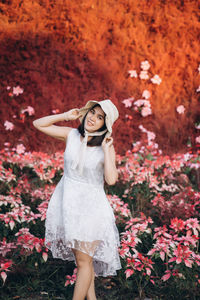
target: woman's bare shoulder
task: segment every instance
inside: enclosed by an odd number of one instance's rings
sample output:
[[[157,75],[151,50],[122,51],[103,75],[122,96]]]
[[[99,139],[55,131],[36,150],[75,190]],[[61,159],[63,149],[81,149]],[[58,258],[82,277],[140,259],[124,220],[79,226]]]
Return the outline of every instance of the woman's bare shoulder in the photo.
[[[65,127],[65,131],[66,129],[65,133],[64,140],[66,143],[69,135],[69,134],[71,131],[76,129],[77,128],[69,127]]]

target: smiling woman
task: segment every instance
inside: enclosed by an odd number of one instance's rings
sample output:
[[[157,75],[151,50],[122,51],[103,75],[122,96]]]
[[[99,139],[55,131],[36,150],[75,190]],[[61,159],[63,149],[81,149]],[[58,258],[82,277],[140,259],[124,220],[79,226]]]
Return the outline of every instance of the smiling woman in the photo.
[[[82,137],[84,137],[84,128],[90,132],[101,131],[107,129],[105,122],[105,112],[102,110],[100,105],[99,104],[95,104],[88,112],[84,117],[82,122],[79,126],[78,129]],[[90,146],[100,146],[106,134],[106,131],[103,135],[97,136],[88,137],[88,140],[87,145]]]
[[[117,119],[119,115],[117,108],[109,99],[101,101],[88,101],[85,106],[80,109],[73,109],[57,116],[48,116],[35,121],[34,124],[38,129],[49,135],[59,138],[67,139],[64,155],[64,173],[55,190],[50,200],[46,214],[45,227],[45,246],[52,251],[53,257],[71,261],[74,260],[77,266],[77,279],[74,291],[73,300],[91,299],[96,300],[94,281],[95,276],[102,276],[117,275],[116,271],[121,269],[121,265],[118,251],[118,247],[120,246],[119,233],[115,223],[115,216],[104,190],[104,180],[111,185],[115,184],[118,178],[118,174],[115,161],[115,152],[111,135],[112,131],[112,125]],[[59,133],[56,133],[56,127],[52,127],[52,122],[64,120],[74,120],[79,118],[81,122],[79,128],[58,128]],[[89,142],[97,146],[95,147],[88,147]]]

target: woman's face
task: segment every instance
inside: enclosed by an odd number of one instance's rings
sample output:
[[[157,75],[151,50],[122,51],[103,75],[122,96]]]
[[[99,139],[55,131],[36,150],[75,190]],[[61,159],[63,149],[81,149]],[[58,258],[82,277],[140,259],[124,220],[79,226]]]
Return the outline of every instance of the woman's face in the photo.
[[[88,111],[87,115],[85,119],[85,129],[90,132],[94,132],[101,128],[104,124],[105,114],[101,107],[97,106]]]

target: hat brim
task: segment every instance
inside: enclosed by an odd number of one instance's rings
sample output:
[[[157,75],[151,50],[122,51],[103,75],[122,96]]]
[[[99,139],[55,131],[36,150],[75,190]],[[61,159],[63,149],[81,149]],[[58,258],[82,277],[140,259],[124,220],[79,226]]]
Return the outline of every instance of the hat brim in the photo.
[[[85,106],[79,109],[79,113],[81,114],[79,118],[79,119],[81,123],[83,119],[86,114],[91,107],[98,103],[98,101],[92,100],[91,100],[87,102]]]

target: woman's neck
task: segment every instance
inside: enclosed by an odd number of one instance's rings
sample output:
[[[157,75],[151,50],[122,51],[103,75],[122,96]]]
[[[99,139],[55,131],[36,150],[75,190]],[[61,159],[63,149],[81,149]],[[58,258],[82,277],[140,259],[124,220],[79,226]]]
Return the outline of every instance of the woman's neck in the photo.
[[[88,141],[90,141],[93,137],[92,136],[88,136]],[[82,142],[83,138],[81,135],[81,138],[80,136]]]

